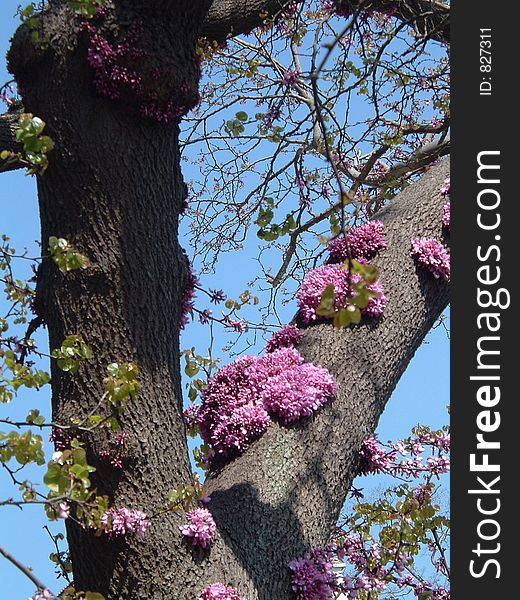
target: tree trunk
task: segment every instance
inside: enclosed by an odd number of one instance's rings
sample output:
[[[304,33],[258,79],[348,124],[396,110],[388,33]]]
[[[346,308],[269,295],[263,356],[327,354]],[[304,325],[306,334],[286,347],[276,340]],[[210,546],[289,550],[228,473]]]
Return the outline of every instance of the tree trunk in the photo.
[[[94,359],[84,362],[75,376],[62,372],[51,362],[53,415],[55,422],[68,423],[71,417],[83,417],[95,408],[103,392],[103,382],[109,363],[134,361],[140,369],[138,399],[130,403],[122,418],[123,430],[129,433],[128,459],[120,471],[111,467],[98,454],[107,447],[107,437],[98,434],[89,440],[89,462],[99,469],[92,478],[100,493],[109,495],[112,505],[140,509],[151,515],[165,507],[169,489],[192,481],[182,411],[179,360],[179,327],[183,294],[188,282],[188,263],[178,243],[178,217],[186,195],[180,168],[177,124],[159,123],[139,117],[130,101],[126,103],[100,98],[95,92],[78,23],[65,11],[50,14],[45,28],[54,36],[51,48],[40,54],[27,47],[26,32],[19,31],[10,52],[10,65],[23,92],[25,110],[41,117],[56,145],[47,171],[38,180],[42,249],[46,253],[49,236],[63,237],[88,258],[89,268],[62,274],[50,259],[42,261],[38,283],[38,311],[48,327],[51,349],[59,347],[67,334],[80,334],[93,351]],[[123,541],[94,536],[92,531],[83,531],[68,519],[67,528],[76,588],[104,593],[107,598],[172,598],[185,585],[179,567],[184,551],[171,551],[181,543],[180,516],[166,515],[155,521],[144,539],[128,536]],[[197,15],[191,24],[178,17],[173,31],[160,31],[169,38],[163,44],[177,43],[180,58],[178,79],[191,77],[191,86],[198,86],[198,72],[194,69]],[[152,16],[147,15],[147,27],[154,32]],[[190,49],[193,61],[181,59]]]
[[[14,41],[9,61],[23,91],[25,109],[43,118],[56,144],[46,174],[38,179],[43,251],[51,235],[65,238],[89,259],[88,268],[63,275],[49,259],[42,264],[38,284],[38,309],[48,327],[51,349],[60,346],[66,334],[80,334],[95,353],[92,361],[85,361],[75,377],[51,367],[54,419],[60,422],[89,413],[101,397],[107,364],[133,360],[140,368],[140,393],[122,418],[124,430],[130,434],[128,458],[122,470],[109,469],[99,455],[108,441],[100,434],[89,440],[89,462],[99,468],[94,479],[100,493],[107,493],[114,505],[140,509],[152,515],[164,506],[169,489],[190,481],[190,468],[182,418],[178,338],[183,294],[188,280],[187,263],[177,240],[178,218],[184,198],[184,183],[179,169],[178,127],[138,117],[131,97],[126,103],[100,99],[94,92],[84,44],[78,43],[77,25],[65,9],[56,8],[47,17],[52,44],[44,53],[29,49],[23,31]],[[324,543],[333,527],[358,466],[357,452],[363,439],[372,432],[395,385],[421,341],[447,303],[447,285],[417,271],[409,254],[410,238],[427,235],[439,237],[442,199],[438,190],[449,166],[444,161],[377,216],[385,221],[389,246],[378,261],[389,300],[384,318],[348,330],[335,330],[328,323],[308,327],[300,349],[306,360],[322,364],[338,378],[339,396],[311,419],[290,427],[274,426],[242,456],[208,479],[208,490],[219,533],[210,551],[190,551],[182,542],[178,527],[182,517],[166,514],[155,520],[143,539],[131,536],[113,541],[67,523],[76,589],[102,592],[108,600],[194,600],[206,584],[219,581],[235,586],[247,600],[286,600],[291,597],[287,564],[312,546]],[[195,89],[198,75],[193,62],[197,29],[205,2],[176,2],[175,19],[153,11],[139,14],[145,26],[145,39],[155,48],[166,48],[170,79],[178,89]],[[122,26],[136,18],[126,7],[116,14]]]

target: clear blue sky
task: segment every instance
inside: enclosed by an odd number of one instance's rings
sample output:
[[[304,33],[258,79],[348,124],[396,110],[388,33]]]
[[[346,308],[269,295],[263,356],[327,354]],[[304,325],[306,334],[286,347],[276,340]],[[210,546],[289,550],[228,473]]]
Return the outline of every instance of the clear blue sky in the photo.
[[[449,341],[443,327],[432,331],[403,376],[379,424],[378,433],[382,441],[408,436],[411,428],[418,423],[439,427],[447,422],[446,406],[449,402]],[[0,512],[0,542],[22,562],[33,567],[36,574],[57,593],[64,585],[56,580],[53,567],[47,557],[53,548],[49,538],[43,527],[47,522],[40,507],[26,508],[22,511],[11,507],[1,507]],[[39,250],[35,243],[39,236],[38,214],[34,180],[20,172],[0,175],[0,234],[5,233],[11,237],[13,245],[19,250],[27,247],[31,255],[39,255]],[[244,291],[251,276],[250,263],[254,256],[233,254],[223,257],[217,277],[203,282],[208,286],[222,288],[232,295]],[[34,592],[33,585],[8,562],[0,557],[0,600],[24,600]],[[24,417],[30,408],[37,408],[49,417],[49,388],[37,394],[23,392],[10,407],[0,406],[0,416]],[[15,15],[19,0],[3,0],[0,9],[0,54],[4,56],[11,35],[16,25]],[[195,324],[187,328],[181,343],[182,347],[196,346],[200,353],[204,353],[207,343],[206,332]],[[4,473],[0,473],[0,500],[16,494]],[[367,490],[381,484],[366,478],[358,484]],[[0,64],[0,83],[9,78],[3,59]],[[42,348],[47,348],[44,336],[39,338]],[[227,340],[222,338],[218,345],[222,346]],[[52,453],[51,444],[47,444],[48,453]],[[53,525],[53,531],[59,531],[59,526]]]

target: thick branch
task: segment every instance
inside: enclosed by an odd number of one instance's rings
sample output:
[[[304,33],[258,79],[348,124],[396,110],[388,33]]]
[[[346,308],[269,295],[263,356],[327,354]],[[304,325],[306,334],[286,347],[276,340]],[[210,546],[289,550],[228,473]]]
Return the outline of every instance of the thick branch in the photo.
[[[337,5],[358,8],[363,12],[372,10],[379,11],[391,10],[395,17],[410,24],[414,29],[417,35],[421,37],[428,37],[444,43],[450,43],[450,6],[439,0],[403,0],[399,1],[391,0],[337,0]]]
[[[272,17],[282,10],[284,6],[288,4],[288,0],[214,0],[207,14],[202,30],[202,35],[212,40],[221,41],[237,35],[247,33],[264,22],[266,15]],[[362,11],[396,9],[395,16],[413,26],[418,35],[435,39],[444,43],[448,43],[450,38],[450,7],[439,0],[404,0],[400,2],[393,0],[337,0],[338,6],[345,7],[358,8]]]
[[[207,14],[202,30],[202,35],[210,40],[222,41],[229,37],[247,33],[264,22],[266,15],[272,17],[282,10],[289,2],[289,0],[214,0]]]
[[[224,543],[219,539],[219,574],[241,581],[240,591],[252,600],[289,597],[288,564],[291,559],[303,555],[309,547],[324,544],[338,517],[347,492],[358,469],[357,452],[363,440],[374,431],[380,416],[395,386],[423,339],[448,302],[448,286],[415,266],[410,254],[410,243],[413,238],[423,236],[440,238],[442,207],[445,201],[439,190],[449,171],[449,162],[445,160],[433,167],[418,183],[411,185],[376,216],[384,222],[388,247],[376,261],[388,299],[385,315],[381,320],[368,321],[357,327],[339,330],[327,323],[307,327],[299,350],[307,361],[327,367],[338,381],[338,396],[314,417],[293,427],[272,426],[245,454],[208,479],[208,491],[212,498],[211,507]]]

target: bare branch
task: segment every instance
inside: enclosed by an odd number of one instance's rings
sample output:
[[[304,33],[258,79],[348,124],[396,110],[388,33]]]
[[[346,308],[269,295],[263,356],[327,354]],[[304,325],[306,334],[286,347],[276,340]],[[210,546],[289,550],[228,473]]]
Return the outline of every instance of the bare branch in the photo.
[[[12,555],[4,548],[0,545],[0,554],[1,554],[18,569],[28,578],[33,582],[37,589],[41,590],[48,589],[46,585],[41,582],[32,572],[32,570],[21,563]]]

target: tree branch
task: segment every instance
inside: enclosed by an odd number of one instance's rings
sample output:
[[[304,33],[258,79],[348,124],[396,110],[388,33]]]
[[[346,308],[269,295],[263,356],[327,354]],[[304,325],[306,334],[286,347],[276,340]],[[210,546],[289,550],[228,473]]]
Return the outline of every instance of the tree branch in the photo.
[[[289,590],[288,562],[292,559],[301,556],[311,547],[323,545],[337,520],[347,492],[358,470],[358,451],[364,439],[373,433],[379,418],[396,384],[422,341],[448,302],[448,286],[415,266],[410,254],[410,241],[416,237],[441,237],[441,214],[445,199],[439,190],[449,171],[449,161],[443,160],[432,168],[420,181],[408,187],[375,216],[384,223],[388,247],[376,261],[388,299],[384,316],[378,320],[367,320],[355,328],[335,329],[330,323],[320,323],[304,328],[304,337],[298,348],[306,361],[326,367],[335,376],[338,386],[337,396],[312,418],[290,427],[281,427],[275,424],[245,453],[208,478],[206,489],[212,499],[211,508],[223,540],[218,542],[218,572],[225,577],[240,570],[241,591],[253,600],[260,598],[286,598]]]
[[[249,32],[263,23],[267,15],[271,17],[277,14],[288,4],[290,0],[214,0],[207,14],[203,25],[201,34],[208,39],[221,42],[230,37]],[[450,7],[439,0],[403,0],[399,2],[392,0],[336,0],[339,7],[357,9],[361,11],[395,9],[395,16],[413,26],[418,36],[431,38],[444,43],[449,43],[450,35]]]
[[[19,561],[4,548],[0,545],[0,554],[2,555],[18,569],[28,578],[29,578],[38,590],[43,590],[48,589],[46,585],[41,582],[32,572],[32,570],[24,565]]]
[[[290,0],[214,0],[206,16],[201,34],[210,40],[221,41],[234,36],[248,33],[263,23],[267,15],[271,17],[277,14],[288,4]]]
[[[439,0],[402,0],[398,1],[392,0],[336,0],[339,7],[350,7],[364,11],[381,11],[390,10],[395,17],[413,26],[418,37],[427,37],[447,44],[450,40],[450,6]]]

